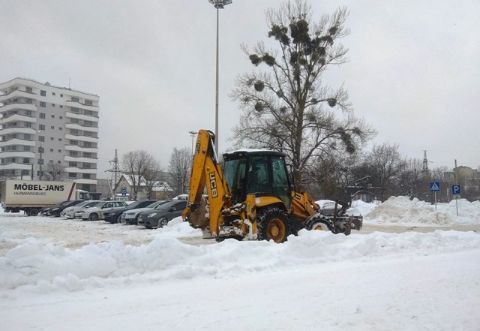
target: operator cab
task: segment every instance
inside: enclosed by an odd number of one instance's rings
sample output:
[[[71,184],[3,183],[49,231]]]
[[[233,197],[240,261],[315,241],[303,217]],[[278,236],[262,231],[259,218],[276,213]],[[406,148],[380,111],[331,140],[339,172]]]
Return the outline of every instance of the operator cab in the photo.
[[[247,194],[253,193],[257,196],[276,196],[282,200],[289,209],[291,202],[291,188],[285,161],[285,154],[276,151],[266,150],[241,150],[230,153],[223,154],[224,162],[224,174],[232,195],[233,204],[245,201]]]

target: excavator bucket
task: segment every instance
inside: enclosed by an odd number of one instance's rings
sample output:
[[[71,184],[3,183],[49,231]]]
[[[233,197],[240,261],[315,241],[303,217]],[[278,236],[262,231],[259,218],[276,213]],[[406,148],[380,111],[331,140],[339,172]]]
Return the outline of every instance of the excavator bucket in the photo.
[[[200,204],[195,210],[191,211],[187,219],[191,226],[195,228],[199,228],[203,229],[208,227],[209,223],[209,220],[207,212],[207,203],[206,199],[202,199]]]

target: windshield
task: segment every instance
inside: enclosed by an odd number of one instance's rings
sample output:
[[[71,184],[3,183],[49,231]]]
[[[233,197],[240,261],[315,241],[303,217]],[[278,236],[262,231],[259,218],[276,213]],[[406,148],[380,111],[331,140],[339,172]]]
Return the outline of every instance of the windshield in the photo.
[[[163,210],[168,211],[171,207],[177,203],[177,201],[169,201],[164,203],[160,205],[159,205],[154,209],[158,210]]]
[[[246,163],[246,158],[241,158],[239,159],[234,159],[225,161],[224,172],[226,180],[233,198],[234,203],[244,200],[245,185]]]
[[[148,208],[155,208],[155,209],[159,206],[168,202],[168,200],[160,200],[162,201],[158,201],[151,204],[145,207]]]
[[[126,209],[134,209],[139,205],[143,203],[143,201],[136,201],[128,205]]]

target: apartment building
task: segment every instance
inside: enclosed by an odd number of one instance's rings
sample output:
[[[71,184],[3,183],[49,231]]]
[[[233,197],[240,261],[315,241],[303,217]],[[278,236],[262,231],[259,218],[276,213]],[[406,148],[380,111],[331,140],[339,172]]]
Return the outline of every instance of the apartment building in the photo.
[[[92,192],[96,191],[97,177],[98,129],[99,113],[99,96],[67,88],[54,86],[48,83],[41,83],[30,79],[20,78],[16,78],[0,84],[0,178],[18,178],[39,180],[54,179],[73,180],[77,182],[77,188]]]

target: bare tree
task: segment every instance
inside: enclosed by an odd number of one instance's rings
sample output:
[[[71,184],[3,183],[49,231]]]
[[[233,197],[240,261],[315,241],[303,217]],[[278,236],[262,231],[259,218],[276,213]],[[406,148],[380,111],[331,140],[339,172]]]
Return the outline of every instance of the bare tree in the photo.
[[[122,162],[123,171],[130,179],[132,183],[133,199],[136,200],[140,189],[142,185],[145,185],[145,177],[151,169],[155,169],[158,163],[155,160],[152,155],[147,152],[143,150],[135,150],[127,153],[123,155]]]
[[[60,181],[64,179],[65,177],[65,166],[61,164],[50,162],[46,165],[46,168],[44,172],[43,170],[43,180],[52,181]]]
[[[162,178],[161,171],[160,163],[154,160],[153,161],[149,168],[147,168],[143,176],[145,180],[145,184],[147,192],[146,192],[149,199],[153,199],[153,191],[154,187],[159,186],[161,178]]]
[[[354,117],[347,93],[343,87],[334,89],[324,84],[323,77],[328,68],[344,63],[347,50],[336,41],[346,35],[345,22],[348,13],[345,8],[336,10],[332,15],[325,15],[315,24],[312,19],[311,8],[302,0],[286,3],[278,10],[272,10],[267,13],[269,27],[268,36],[273,39],[272,48],[267,48],[264,43],[260,43],[251,51],[243,47],[255,69],[252,73],[245,74],[239,78],[232,97],[240,102],[243,110],[240,123],[234,132],[238,145],[261,146],[285,152],[293,167],[293,176],[297,184],[301,184],[303,175],[310,162],[323,157],[332,150],[340,147],[349,153],[354,152],[360,143],[364,141],[371,132],[361,121]]]
[[[174,148],[171,157],[169,165],[169,170],[173,185],[174,190],[176,195],[187,192],[187,187],[189,183],[189,176],[191,167],[192,159],[191,152],[188,148],[184,148],[180,149]]]

